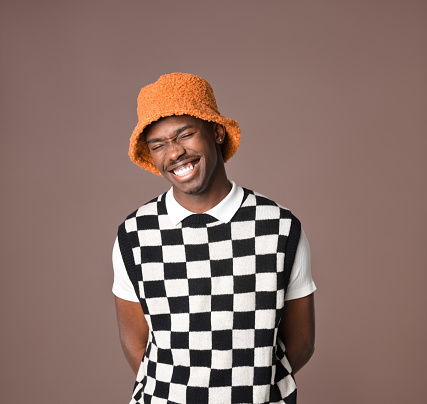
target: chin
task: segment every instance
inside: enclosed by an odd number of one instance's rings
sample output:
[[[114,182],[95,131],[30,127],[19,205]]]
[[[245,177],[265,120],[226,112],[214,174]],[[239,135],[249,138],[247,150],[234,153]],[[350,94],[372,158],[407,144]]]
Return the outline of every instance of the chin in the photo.
[[[204,181],[199,177],[197,177],[188,182],[170,181],[175,189],[179,192],[183,194],[190,195],[196,195],[202,193],[206,190],[207,186],[206,181]]]
[[[185,192],[185,193],[189,195],[196,195],[200,193],[200,190],[198,189],[191,189]]]
[[[179,191],[188,195],[196,195],[202,192],[203,192],[204,188],[200,186],[196,185],[191,185],[188,187],[177,187]]]

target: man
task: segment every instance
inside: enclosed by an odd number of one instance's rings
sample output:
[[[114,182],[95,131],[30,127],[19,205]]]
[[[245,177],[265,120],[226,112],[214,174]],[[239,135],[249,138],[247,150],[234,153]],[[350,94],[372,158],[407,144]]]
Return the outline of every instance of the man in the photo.
[[[314,351],[314,284],[311,278],[309,246],[298,220],[287,209],[256,193],[238,186],[227,178],[224,162],[236,152],[240,139],[240,131],[236,121],[226,118],[219,113],[212,89],[205,80],[190,74],[175,73],[159,77],[158,81],[143,88],[138,97],[138,123],[131,137],[129,154],[132,160],[142,168],[165,177],[172,185],[170,190],[140,207],[121,224],[113,251],[115,277],[113,291],[115,295],[120,337],[125,356],[137,376],[131,403],[296,403],[296,387],[293,375],[308,361]]]

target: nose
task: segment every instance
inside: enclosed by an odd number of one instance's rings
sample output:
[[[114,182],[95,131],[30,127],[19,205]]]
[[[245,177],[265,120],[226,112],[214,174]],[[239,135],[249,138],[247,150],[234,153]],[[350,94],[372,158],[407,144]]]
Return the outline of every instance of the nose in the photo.
[[[173,162],[177,160],[186,153],[185,149],[182,145],[177,142],[171,141],[168,145],[167,153],[168,152],[167,158],[169,162]]]

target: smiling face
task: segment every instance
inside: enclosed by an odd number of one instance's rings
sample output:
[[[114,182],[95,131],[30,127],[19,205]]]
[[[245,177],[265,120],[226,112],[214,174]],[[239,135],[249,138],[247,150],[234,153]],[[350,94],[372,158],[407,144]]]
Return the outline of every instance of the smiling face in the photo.
[[[192,196],[206,196],[212,199],[219,193],[222,197],[224,186],[229,190],[229,186],[226,176],[220,146],[225,136],[225,131],[222,125],[215,123],[207,122],[191,116],[184,115],[163,118],[151,124],[144,131],[145,139],[156,167],[160,172],[173,186],[175,198],[181,203]]]

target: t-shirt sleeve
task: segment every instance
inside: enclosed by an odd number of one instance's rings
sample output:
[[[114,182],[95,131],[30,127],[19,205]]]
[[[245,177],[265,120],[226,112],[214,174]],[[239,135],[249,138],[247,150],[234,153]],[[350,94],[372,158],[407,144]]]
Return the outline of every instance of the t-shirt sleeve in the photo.
[[[113,248],[112,257],[113,266],[114,274],[114,280],[112,290],[114,295],[122,299],[134,302],[140,302],[136,294],[133,286],[127,273],[118,242],[118,238],[116,238]]]
[[[290,277],[289,283],[286,294],[285,300],[291,300],[301,298],[307,296],[315,291],[316,287],[311,275],[311,268],[310,247],[306,236],[302,228],[300,238],[296,252],[295,258]]]

